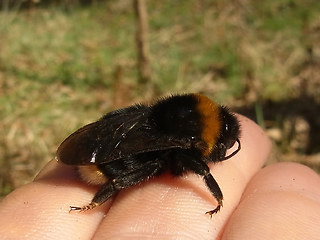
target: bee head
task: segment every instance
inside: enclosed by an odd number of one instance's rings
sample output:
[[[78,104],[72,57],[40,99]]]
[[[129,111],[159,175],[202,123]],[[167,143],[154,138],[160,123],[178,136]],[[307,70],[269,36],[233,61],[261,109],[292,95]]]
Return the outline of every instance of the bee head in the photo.
[[[228,109],[224,107],[220,107],[220,112],[219,116],[221,123],[221,128],[219,136],[218,142],[223,144],[226,148],[226,149],[230,149],[238,139],[240,134],[240,128],[239,123],[235,116],[231,113],[230,113]]]

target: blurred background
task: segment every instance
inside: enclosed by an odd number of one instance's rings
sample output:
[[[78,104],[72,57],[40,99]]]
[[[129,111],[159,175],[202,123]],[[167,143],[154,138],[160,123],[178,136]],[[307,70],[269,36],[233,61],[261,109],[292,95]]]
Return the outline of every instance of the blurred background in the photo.
[[[262,126],[274,142],[274,152],[270,161],[294,161],[304,163],[320,173],[320,0],[267,0],[263,1],[245,0],[185,0],[181,1],[163,0],[82,0],[0,0],[0,197],[4,196],[17,187],[32,180],[37,172],[55,156],[55,152],[61,141],[78,128],[97,119],[107,112],[136,102],[147,101],[170,93],[201,92],[221,104],[227,105],[234,111],[244,114]]]

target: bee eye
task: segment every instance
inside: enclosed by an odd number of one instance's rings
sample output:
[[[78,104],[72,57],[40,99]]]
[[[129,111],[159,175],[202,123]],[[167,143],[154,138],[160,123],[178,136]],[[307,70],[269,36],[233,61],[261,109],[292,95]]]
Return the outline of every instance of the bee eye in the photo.
[[[229,130],[229,128],[228,124],[225,124],[225,129],[227,133]]]

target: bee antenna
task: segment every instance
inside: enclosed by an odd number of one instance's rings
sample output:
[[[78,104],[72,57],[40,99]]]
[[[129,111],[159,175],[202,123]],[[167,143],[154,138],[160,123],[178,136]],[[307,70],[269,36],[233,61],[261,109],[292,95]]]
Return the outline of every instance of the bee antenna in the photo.
[[[224,157],[222,160],[226,160],[232,157],[238,153],[240,151],[241,147],[240,141],[238,138],[236,141],[238,144],[238,148],[233,152],[229,155]]]

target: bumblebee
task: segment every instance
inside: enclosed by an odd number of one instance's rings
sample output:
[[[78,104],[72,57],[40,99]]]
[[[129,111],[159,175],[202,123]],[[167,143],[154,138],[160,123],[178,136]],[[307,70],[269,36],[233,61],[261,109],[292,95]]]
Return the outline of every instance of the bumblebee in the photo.
[[[118,192],[169,171],[173,176],[180,176],[187,172],[192,172],[201,176],[218,204],[216,208],[205,213],[212,215],[218,212],[223,204],[223,195],[218,184],[211,174],[207,163],[224,161],[235,155],[240,149],[240,126],[238,120],[226,107],[217,105],[206,96],[198,94],[182,94],[163,98],[150,105],[146,104],[138,104],[111,112],[105,115],[99,120],[82,127],[65,139],[57,149],[57,158],[63,163],[76,166],[81,178],[88,183],[102,185],[89,204],[81,207],[70,207],[70,211],[77,210],[82,211],[92,209],[106,201]],[[239,143],[237,149],[227,157],[225,152],[233,146],[235,142]]]

